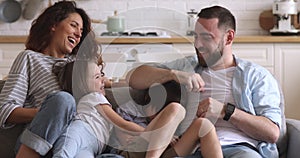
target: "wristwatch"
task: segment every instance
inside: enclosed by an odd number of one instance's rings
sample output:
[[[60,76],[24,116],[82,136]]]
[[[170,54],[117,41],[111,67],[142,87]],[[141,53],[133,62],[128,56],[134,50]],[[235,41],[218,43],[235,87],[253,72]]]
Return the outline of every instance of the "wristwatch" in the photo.
[[[225,117],[224,115],[223,120],[228,121],[233,113],[235,109],[235,105],[231,104],[232,103],[228,103],[224,106],[226,106],[225,109]]]

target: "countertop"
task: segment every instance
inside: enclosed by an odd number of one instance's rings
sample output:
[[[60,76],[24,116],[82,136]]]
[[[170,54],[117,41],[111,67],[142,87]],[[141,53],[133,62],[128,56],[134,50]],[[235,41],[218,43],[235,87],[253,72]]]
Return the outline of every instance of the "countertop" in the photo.
[[[146,38],[142,37],[127,37],[129,38],[123,37],[116,38],[108,37],[110,38],[104,37],[97,37],[97,41],[100,43],[105,44],[113,43],[111,44],[128,44],[149,43],[189,43],[193,42],[193,37],[189,36],[171,36],[170,38],[160,37],[150,37]],[[300,43],[300,36],[278,36],[264,35],[266,36],[260,35],[257,35],[253,36],[236,36],[234,40],[235,43]],[[24,43],[26,40],[27,36],[0,36],[0,43]]]

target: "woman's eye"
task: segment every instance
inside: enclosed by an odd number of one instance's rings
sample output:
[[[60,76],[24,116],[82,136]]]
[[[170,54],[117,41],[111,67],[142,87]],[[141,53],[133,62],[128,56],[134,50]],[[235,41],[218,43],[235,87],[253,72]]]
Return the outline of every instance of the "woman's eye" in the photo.
[[[71,23],[70,25],[75,28],[78,26],[74,23]]]

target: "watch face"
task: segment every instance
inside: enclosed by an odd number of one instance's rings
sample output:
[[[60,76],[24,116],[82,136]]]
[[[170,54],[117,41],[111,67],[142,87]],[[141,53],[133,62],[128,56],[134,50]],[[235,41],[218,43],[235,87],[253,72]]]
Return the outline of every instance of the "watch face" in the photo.
[[[233,104],[227,103],[225,113],[225,115],[223,119],[224,120],[228,121],[233,113],[235,109],[235,106]]]
[[[228,112],[232,112],[230,113],[232,114],[235,108],[236,107],[232,104],[228,103],[227,106],[227,108],[226,113],[228,109]]]

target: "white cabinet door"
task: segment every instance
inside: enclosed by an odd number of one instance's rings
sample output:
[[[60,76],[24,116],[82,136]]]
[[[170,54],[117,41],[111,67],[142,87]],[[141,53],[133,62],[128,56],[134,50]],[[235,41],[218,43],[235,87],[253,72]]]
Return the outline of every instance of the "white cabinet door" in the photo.
[[[274,51],[273,53],[274,48],[274,44],[258,43],[245,44],[237,43],[238,44],[233,44],[233,55],[234,53],[237,57],[251,61],[262,66],[266,68],[273,74],[274,74]]]
[[[193,43],[188,43],[186,44],[173,44],[173,52],[181,54],[184,56],[193,55],[195,55],[195,49]]]
[[[1,79],[7,75],[13,62],[16,57],[21,51],[25,49],[25,45],[22,43],[18,44],[0,44],[0,79]]]
[[[275,44],[275,59],[276,65],[275,69],[276,77],[277,75],[281,85],[281,87],[282,87],[285,99],[285,111],[286,117],[291,118],[300,119],[300,106],[299,102],[300,96],[300,71],[299,67],[300,59],[300,45],[296,43],[294,44]]]
[[[135,56],[136,54],[153,53],[161,53],[159,54],[165,53],[169,53],[173,51],[173,48],[171,44],[162,44],[156,43],[158,44],[145,43],[147,44],[102,44],[102,52],[103,54],[110,53],[118,53],[125,54],[127,57],[126,61],[135,61]]]

